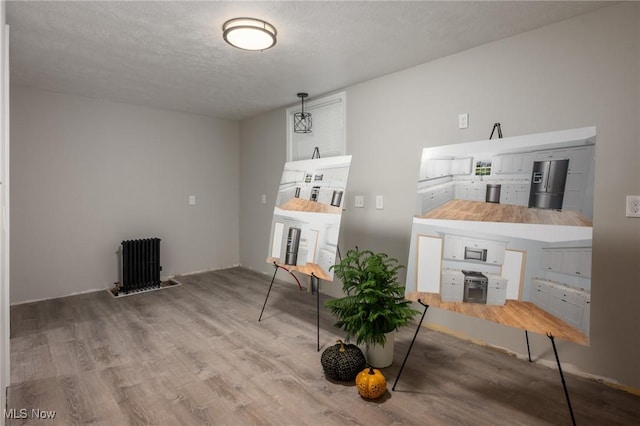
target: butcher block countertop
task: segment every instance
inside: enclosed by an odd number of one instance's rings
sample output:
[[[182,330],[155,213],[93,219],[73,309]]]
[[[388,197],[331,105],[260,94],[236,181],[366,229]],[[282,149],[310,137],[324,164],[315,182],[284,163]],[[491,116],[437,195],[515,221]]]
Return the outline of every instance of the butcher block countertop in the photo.
[[[439,294],[416,292],[407,294],[406,299],[413,301],[420,301],[430,306],[498,323],[504,325],[544,335],[550,333],[555,338],[587,346],[589,345],[589,337],[582,332],[538,307],[532,303],[512,300],[507,300],[504,306],[489,305],[473,303],[442,302]]]
[[[592,226],[592,222],[580,212],[574,211],[560,211],[547,209],[531,208],[523,206],[454,199],[418,217],[428,219],[437,219],[494,222],[519,223],[573,226]]]
[[[341,208],[317,202],[302,199],[298,198],[293,198],[278,206],[280,209],[294,211],[298,211],[318,213],[340,214],[342,213]]]

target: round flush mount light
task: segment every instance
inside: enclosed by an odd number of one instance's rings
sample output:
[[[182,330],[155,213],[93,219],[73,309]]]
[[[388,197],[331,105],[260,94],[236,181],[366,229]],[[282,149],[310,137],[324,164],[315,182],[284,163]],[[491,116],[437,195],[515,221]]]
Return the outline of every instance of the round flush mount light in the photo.
[[[276,44],[276,36],[277,32],[274,26],[260,19],[248,18],[234,18],[223,23],[223,38],[229,44],[240,49],[254,51],[260,51],[268,49]]]

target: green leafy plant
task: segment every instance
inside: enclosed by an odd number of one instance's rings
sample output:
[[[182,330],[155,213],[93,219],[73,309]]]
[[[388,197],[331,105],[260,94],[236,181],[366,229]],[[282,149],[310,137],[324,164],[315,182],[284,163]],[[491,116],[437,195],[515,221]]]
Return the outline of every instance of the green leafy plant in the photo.
[[[337,264],[331,267],[335,271],[335,275],[343,282],[344,297],[327,301],[325,305],[337,318],[336,326],[347,333],[345,340],[350,341],[355,337],[356,344],[364,343],[369,346],[373,344],[384,345],[386,341],[385,334],[407,324],[419,312],[411,307],[410,302],[404,299],[404,287],[399,284],[397,280],[398,271],[403,268],[396,260],[383,253],[374,253],[370,251],[360,251],[357,247],[348,251],[343,259]]]

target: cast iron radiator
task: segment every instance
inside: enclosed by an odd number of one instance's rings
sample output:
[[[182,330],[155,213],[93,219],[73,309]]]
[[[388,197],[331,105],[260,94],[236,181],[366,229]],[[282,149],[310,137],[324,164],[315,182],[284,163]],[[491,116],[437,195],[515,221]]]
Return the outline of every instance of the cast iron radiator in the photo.
[[[147,238],[149,239],[127,240],[122,242],[121,278],[119,291],[126,293],[142,291],[160,287],[161,282],[160,277],[161,266],[160,265],[160,238]]]

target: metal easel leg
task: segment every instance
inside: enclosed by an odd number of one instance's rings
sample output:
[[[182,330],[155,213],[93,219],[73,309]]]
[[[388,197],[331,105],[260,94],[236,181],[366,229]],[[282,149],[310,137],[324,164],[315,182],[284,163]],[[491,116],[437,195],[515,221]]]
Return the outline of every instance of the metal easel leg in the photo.
[[[272,287],[278,270],[278,266],[274,263],[274,272],[268,291],[262,308],[260,316],[258,321],[260,322],[270,293]]]
[[[574,413],[572,408],[568,391],[562,370],[560,362],[553,335],[547,332],[547,336],[551,341],[558,368],[566,399],[571,418],[573,426],[577,425],[576,424]]]
[[[528,332],[529,331],[525,330],[525,335],[527,347],[528,354],[528,358],[529,362],[532,362],[530,350],[529,340],[528,336]]]
[[[417,336],[420,329],[429,305],[425,304],[418,298],[418,303],[425,307],[421,318],[419,322],[417,327],[410,345],[408,349],[400,369],[392,387],[392,390],[395,391],[396,386],[402,373],[412,348]]]
[[[317,318],[317,349],[318,353],[320,350],[319,336],[320,324],[320,320],[319,311],[320,307],[319,300],[319,287],[320,279],[312,273],[311,278],[312,286],[312,290],[313,292],[314,281],[314,277],[316,285],[315,288],[316,296]]]

